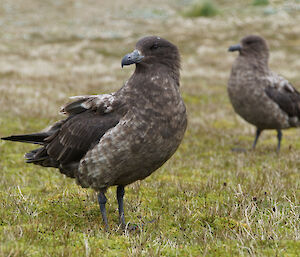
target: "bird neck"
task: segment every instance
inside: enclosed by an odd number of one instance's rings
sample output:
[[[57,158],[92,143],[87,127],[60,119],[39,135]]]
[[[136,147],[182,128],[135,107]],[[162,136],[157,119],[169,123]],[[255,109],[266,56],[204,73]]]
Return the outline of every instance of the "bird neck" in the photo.
[[[140,76],[147,79],[147,78],[152,77],[161,76],[164,74],[166,74],[174,80],[178,86],[179,88],[180,82],[179,84],[180,78],[180,73],[179,66],[175,65],[170,66],[162,63],[156,64],[141,63],[141,64],[136,65],[136,68],[134,73],[133,76]]]
[[[266,56],[262,56],[258,57],[254,56],[245,56],[241,55],[240,58],[239,62],[240,64],[243,63],[247,65],[245,66],[250,66],[250,67],[255,69],[257,71],[263,73],[268,73],[269,71],[268,61],[268,57]]]

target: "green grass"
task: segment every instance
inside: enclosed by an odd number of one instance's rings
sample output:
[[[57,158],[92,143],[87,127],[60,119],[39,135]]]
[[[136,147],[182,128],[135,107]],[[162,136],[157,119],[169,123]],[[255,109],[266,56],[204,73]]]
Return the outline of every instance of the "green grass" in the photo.
[[[195,2],[189,7],[187,9],[183,14],[185,17],[202,17],[200,16],[207,17],[211,17],[217,15],[219,11],[213,2],[209,0],[207,2],[207,0],[205,1],[199,1]]]
[[[36,146],[0,141],[0,256],[198,256],[298,256],[300,251],[300,206],[299,202],[300,196],[300,142],[299,129],[284,130],[281,153],[276,155],[276,131],[264,131],[255,150],[242,153],[231,152],[232,147],[250,148],[254,137],[254,128],[239,118],[234,112],[227,95],[226,86],[232,64],[237,54],[227,53],[228,46],[236,43],[246,34],[256,33],[265,37],[270,47],[270,67],[289,79],[296,88],[300,89],[299,62],[299,38],[297,33],[300,21],[300,16],[285,14],[282,20],[285,1],[275,1],[279,11],[270,16],[265,16],[261,11],[251,6],[252,0],[231,2],[220,0],[214,1],[222,15],[192,20],[176,16],[184,4],[169,0],[162,2],[139,1],[139,10],[135,10],[136,1],[129,0],[119,6],[111,1],[102,1],[102,7],[83,1],[77,6],[65,1],[60,5],[34,0],[29,0],[19,5],[13,20],[9,8],[1,10],[0,22],[5,23],[5,30],[0,35],[0,70],[0,136],[38,131],[61,117],[57,114],[59,107],[68,101],[68,96],[74,95],[112,92],[118,89],[132,73],[133,67],[120,69],[120,59],[133,48],[137,39],[145,35],[155,34],[167,38],[178,45],[182,56],[181,91],[188,110],[189,124],[184,140],[175,155],[161,168],[145,180],[134,183],[126,188],[125,201],[126,221],[141,226],[141,232],[122,232],[118,226],[118,214],[115,188],[110,188],[107,193],[107,205],[110,233],[104,231],[96,195],[93,190],[83,189],[54,169],[25,164],[23,154]],[[157,9],[169,17],[140,18],[140,10]],[[31,12],[33,5],[38,12],[32,17]],[[130,15],[133,11],[139,12],[134,16]]]
[[[125,198],[126,220],[136,224],[146,224],[140,233],[128,232],[123,235],[117,225],[117,206],[115,198],[115,189],[110,189],[107,196],[109,200],[108,207],[109,222],[111,230],[110,234],[104,233],[95,193],[91,190],[82,189],[70,179],[64,178],[54,169],[45,169],[23,163],[22,154],[33,147],[27,145],[1,142],[1,167],[2,175],[1,188],[6,189],[0,193],[1,200],[0,219],[0,255],[5,256],[12,252],[16,256],[51,256],[59,254],[66,256],[84,255],[88,252],[88,256],[116,256],[141,256],[144,252],[148,256],[174,256],[178,255],[195,256],[205,253],[209,256],[228,256],[248,254],[290,256],[297,256],[300,244],[296,241],[299,236],[299,162],[294,157],[297,152],[286,149],[289,143],[285,141],[280,157],[275,154],[275,135],[269,144],[262,140],[256,152],[249,152],[245,154],[236,154],[230,151],[231,137],[223,137],[220,132],[230,135],[230,131],[235,124],[221,126],[220,121],[217,126],[213,125],[210,133],[205,134],[201,129],[189,129],[182,145],[170,162],[143,182],[138,182],[128,187]],[[27,123],[29,128],[35,130],[34,120],[22,120],[16,121],[8,118],[3,121],[9,127],[0,133],[7,134],[12,126],[20,126]],[[252,134],[242,139],[246,148],[252,139]],[[41,125],[46,125],[46,121],[35,120]]]
[[[253,0],[252,4],[256,6],[264,6],[269,4],[269,1],[267,0]]]

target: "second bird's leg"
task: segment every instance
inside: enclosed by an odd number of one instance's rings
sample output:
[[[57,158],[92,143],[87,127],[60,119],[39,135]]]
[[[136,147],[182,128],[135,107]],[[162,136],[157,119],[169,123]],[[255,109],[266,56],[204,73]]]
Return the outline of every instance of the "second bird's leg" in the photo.
[[[277,153],[279,153],[281,144],[282,134],[281,130],[279,128],[277,131],[278,144],[277,145]]]
[[[103,192],[99,192],[98,197],[98,201],[100,206],[100,210],[102,215],[103,221],[105,224],[105,229],[107,232],[109,228],[108,225],[108,221],[106,211],[106,207],[105,207],[107,200],[107,199],[104,193]]]
[[[117,188],[117,197],[119,213],[119,221],[123,229],[124,228],[126,227],[126,226],[124,214],[124,202],[123,200],[125,192],[124,186],[119,185]]]
[[[257,128],[255,137],[252,147],[253,151],[255,149],[257,142],[262,131],[263,130],[261,130]]]

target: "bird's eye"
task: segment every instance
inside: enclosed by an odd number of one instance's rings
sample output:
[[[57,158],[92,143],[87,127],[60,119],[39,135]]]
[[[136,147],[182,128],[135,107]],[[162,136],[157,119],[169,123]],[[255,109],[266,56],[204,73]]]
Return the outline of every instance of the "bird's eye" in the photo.
[[[158,48],[159,47],[158,44],[154,44],[149,48],[152,50],[154,50]]]
[[[249,45],[253,44],[255,41],[247,41],[246,44]]]

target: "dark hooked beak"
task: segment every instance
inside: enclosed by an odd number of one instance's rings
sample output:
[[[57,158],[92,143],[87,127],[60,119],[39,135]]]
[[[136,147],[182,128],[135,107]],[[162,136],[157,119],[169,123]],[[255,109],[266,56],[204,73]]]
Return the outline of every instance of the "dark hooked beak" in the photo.
[[[136,49],[132,52],[124,56],[121,62],[122,69],[123,67],[123,66],[141,62],[141,60],[145,57],[141,55],[140,51]]]
[[[239,44],[235,44],[237,45],[233,45],[229,47],[228,51],[232,52],[235,51],[240,51],[242,48],[243,47]]]

